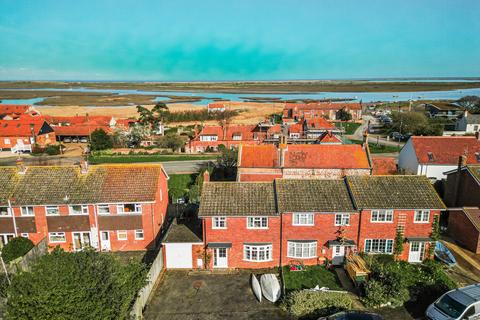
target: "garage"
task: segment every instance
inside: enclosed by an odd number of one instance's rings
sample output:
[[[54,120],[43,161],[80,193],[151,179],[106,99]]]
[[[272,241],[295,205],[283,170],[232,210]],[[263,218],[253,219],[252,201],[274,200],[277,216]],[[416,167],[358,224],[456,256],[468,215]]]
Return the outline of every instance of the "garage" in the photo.
[[[181,223],[174,220],[170,226],[165,236],[163,243],[165,254],[165,265],[167,269],[191,269],[201,267],[202,264],[201,259],[198,259],[196,252],[201,251],[203,247],[203,243],[201,235],[201,225],[198,225],[198,222],[185,222]]]

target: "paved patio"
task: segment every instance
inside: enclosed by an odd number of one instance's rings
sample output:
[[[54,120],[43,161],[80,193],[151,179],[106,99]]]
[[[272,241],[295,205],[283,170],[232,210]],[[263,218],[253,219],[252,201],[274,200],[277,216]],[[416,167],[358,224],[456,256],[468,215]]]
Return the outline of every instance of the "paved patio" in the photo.
[[[250,272],[242,272],[235,274],[201,274],[189,275],[184,271],[168,271],[155,293],[145,312],[145,319],[172,320],[180,319],[185,320],[250,319],[263,320],[290,319],[288,315],[281,311],[279,307],[267,301],[260,303],[256,300],[251,290],[249,280]]]

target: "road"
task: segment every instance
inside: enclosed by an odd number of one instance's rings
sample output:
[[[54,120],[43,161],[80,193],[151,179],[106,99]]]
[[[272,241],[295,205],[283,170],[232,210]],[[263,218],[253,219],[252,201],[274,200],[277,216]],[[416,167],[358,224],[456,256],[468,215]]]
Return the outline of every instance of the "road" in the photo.
[[[169,174],[196,173],[203,167],[208,165],[213,160],[192,160],[190,161],[178,161],[156,162],[147,162],[150,163],[161,163],[165,169],[165,171]],[[84,157],[45,156],[30,156],[26,155],[21,157],[27,166],[40,165],[71,165],[79,163]],[[12,166],[16,164],[17,156],[12,156],[10,152],[0,155],[0,166]]]
[[[362,125],[359,127],[357,129],[353,135],[347,135],[345,136],[349,139],[359,140],[363,140],[363,134],[367,128],[368,121],[376,122],[377,121],[373,116],[365,115],[364,114]],[[377,143],[381,145],[392,146],[398,146],[402,147],[405,143],[404,142],[400,142],[388,140],[384,138],[379,135],[371,134],[369,134],[369,142],[372,143]]]

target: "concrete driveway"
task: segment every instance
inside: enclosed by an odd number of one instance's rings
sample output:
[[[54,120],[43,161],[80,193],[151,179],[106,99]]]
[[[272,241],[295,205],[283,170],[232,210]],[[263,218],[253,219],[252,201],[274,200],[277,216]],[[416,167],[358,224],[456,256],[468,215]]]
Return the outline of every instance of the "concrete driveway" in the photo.
[[[144,314],[145,319],[172,320],[208,320],[231,319],[239,320],[248,319],[265,320],[290,319],[288,315],[281,311],[280,308],[269,302],[264,301],[260,304],[254,297],[249,284],[250,272],[243,272],[232,274],[200,274],[190,275],[185,271],[168,271],[155,293]]]

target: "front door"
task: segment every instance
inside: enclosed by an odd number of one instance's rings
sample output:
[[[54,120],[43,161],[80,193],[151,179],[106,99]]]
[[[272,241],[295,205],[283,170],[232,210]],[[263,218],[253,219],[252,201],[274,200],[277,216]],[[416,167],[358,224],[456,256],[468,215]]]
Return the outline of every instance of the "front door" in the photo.
[[[422,262],[424,257],[425,246],[425,242],[413,241],[410,244],[410,249],[408,262]]]
[[[101,231],[101,250],[104,251],[110,251],[111,249],[111,245],[110,240],[109,231]]]
[[[337,245],[333,246],[332,247],[333,252],[332,255],[332,264],[335,265],[339,265],[343,264],[345,256],[345,246]]]
[[[73,247],[75,251],[81,250],[84,248],[91,246],[90,239],[90,232],[74,232],[73,235]]]
[[[227,248],[214,248],[214,267],[217,268],[227,268],[228,266]]]

